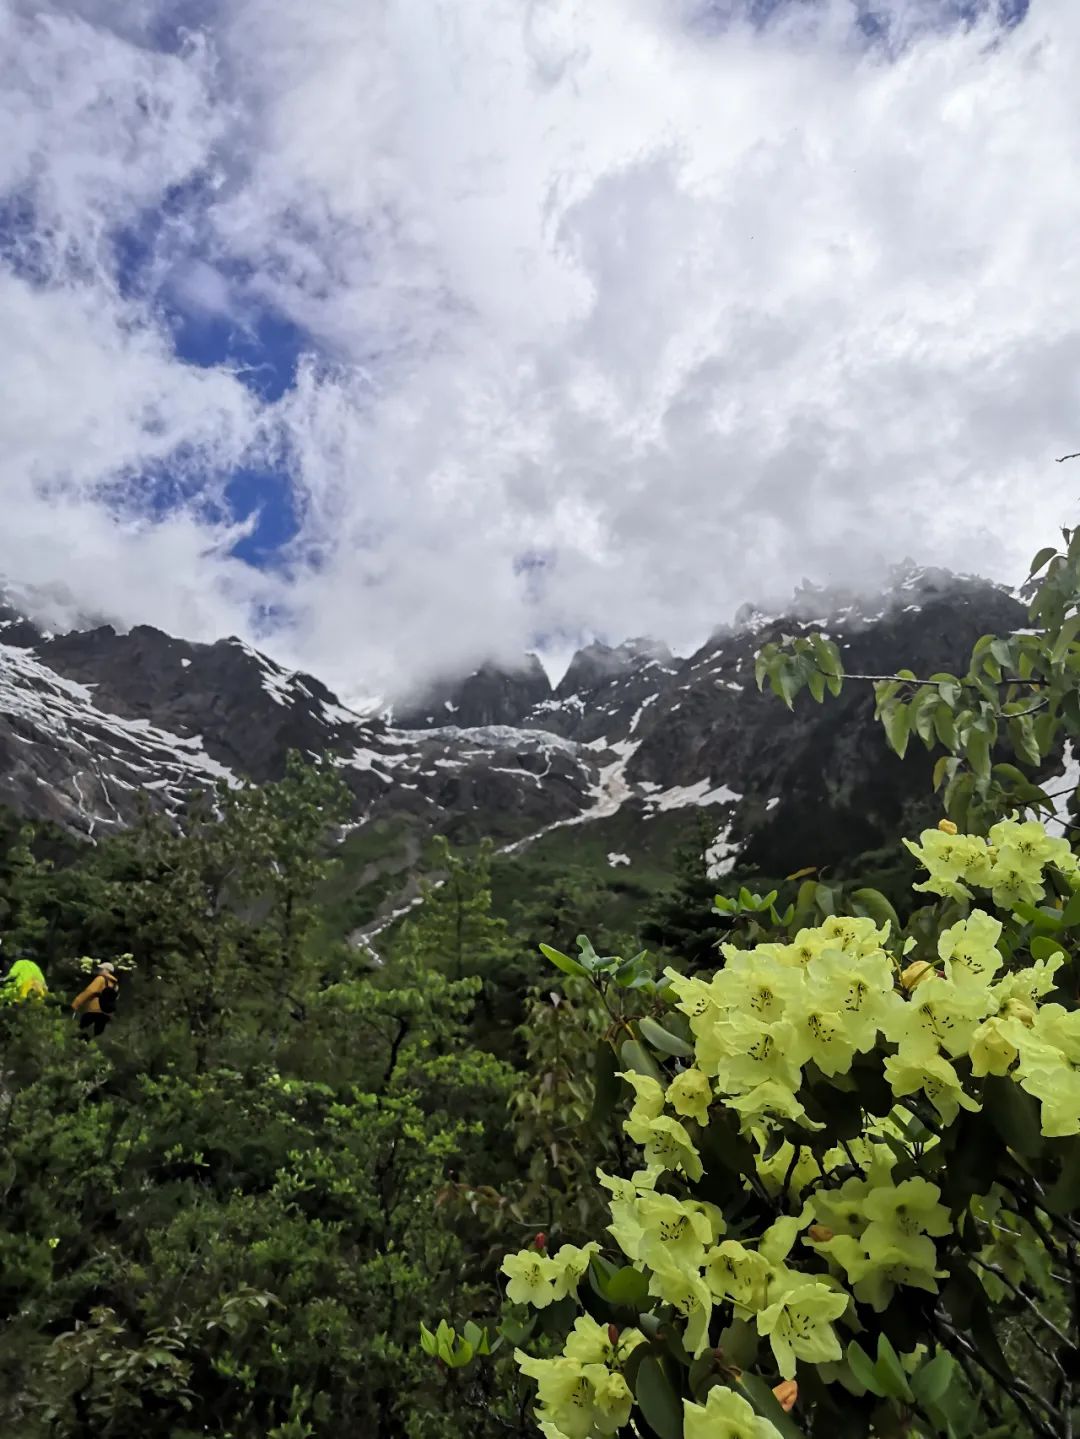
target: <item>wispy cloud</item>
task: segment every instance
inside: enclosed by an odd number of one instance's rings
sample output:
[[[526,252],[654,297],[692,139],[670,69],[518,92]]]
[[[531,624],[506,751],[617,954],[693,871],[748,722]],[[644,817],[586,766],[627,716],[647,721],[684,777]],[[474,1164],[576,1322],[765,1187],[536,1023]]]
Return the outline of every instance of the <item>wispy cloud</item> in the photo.
[[[92,611],[201,633],[252,628],[257,607],[276,604],[290,618],[270,644],[346,688],[383,687],[528,645],[538,633],[655,633],[688,644],[746,599],[789,593],[798,579],[868,581],[902,555],[1010,576],[1077,499],[1052,459],[1078,437],[1080,116],[1074,97],[1080,17],[1069,0],[1038,0],[1019,25],[1017,7],[910,4],[799,3],[755,8],[639,0],[496,0],[485,6],[224,0],[200,6],[190,35],[160,28],[165,11],[58,5],[40,17],[0,2],[0,52],[8,56],[0,121],[14,142],[0,160],[8,270],[0,273],[1,379],[17,400],[0,419],[1,570],[39,582],[61,575]],[[224,354],[184,359],[170,306],[257,330],[260,314],[286,316],[306,351],[286,392],[262,390]],[[237,561],[225,488],[232,472],[255,463],[286,473],[299,531],[263,573]],[[120,233],[142,234],[139,285],[126,284]]]

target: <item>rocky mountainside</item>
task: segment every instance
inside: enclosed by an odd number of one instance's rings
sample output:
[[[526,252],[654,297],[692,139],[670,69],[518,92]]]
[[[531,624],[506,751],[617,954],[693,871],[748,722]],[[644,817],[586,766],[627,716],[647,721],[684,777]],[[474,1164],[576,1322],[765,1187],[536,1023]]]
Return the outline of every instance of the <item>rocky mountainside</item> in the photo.
[[[238,639],[195,645],[142,626],[121,634],[107,627],[49,636],[30,621],[10,594],[0,590],[0,800],[28,817],[49,818],[92,840],[131,822],[142,802],[177,815],[193,790],[219,779],[269,779],[281,773],[289,750],[333,756],[354,796],[353,832],[391,823],[418,838],[439,831],[462,843],[490,834],[504,850],[546,849],[585,834],[607,849],[610,863],[632,865],[637,852],[689,809],[706,809],[715,823],[714,859],[718,873],[737,864],[771,875],[891,843],[905,824],[905,805],[923,789],[918,776],[889,752],[874,721],[870,687],[851,684],[838,701],[818,707],[803,696],[793,715],[753,684],[753,655],[762,642],[781,633],[821,627],[840,645],[849,672],[888,672],[905,665],[919,672],[961,667],[978,635],[1020,627],[1026,612],[1005,591],[981,580],[913,569],[895,574],[887,592],[871,604],[849,595],[802,589],[783,618],[745,611],[687,658],[675,658],[664,646],[639,639],[614,648],[594,644],[579,652],[554,690],[535,656],[511,672],[490,666],[383,717],[364,717],[345,707],[316,678],[284,669]]]

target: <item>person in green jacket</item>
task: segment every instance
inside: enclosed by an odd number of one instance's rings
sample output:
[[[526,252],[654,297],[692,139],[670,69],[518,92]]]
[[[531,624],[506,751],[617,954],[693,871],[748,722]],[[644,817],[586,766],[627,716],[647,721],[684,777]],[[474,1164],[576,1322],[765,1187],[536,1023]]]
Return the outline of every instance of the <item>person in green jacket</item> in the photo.
[[[22,1003],[29,999],[43,999],[48,993],[47,984],[43,972],[35,961],[24,955],[19,955],[10,964],[0,983],[0,1004],[11,1005]]]

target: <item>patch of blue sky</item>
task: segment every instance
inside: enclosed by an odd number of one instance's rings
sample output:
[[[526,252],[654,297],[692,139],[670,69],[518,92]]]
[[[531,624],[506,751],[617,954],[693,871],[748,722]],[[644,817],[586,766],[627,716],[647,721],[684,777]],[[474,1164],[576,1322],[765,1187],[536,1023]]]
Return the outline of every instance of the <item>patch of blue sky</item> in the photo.
[[[264,403],[273,403],[294,386],[300,357],[311,344],[302,330],[286,315],[252,295],[252,268],[243,262],[201,249],[189,239],[205,232],[200,213],[210,199],[203,180],[196,179],[169,192],[163,204],[113,234],[117,284],[124,293],[149,299],[169,332],[176,357],[191,365],[226,368]],[[280,563],[282,549],[298,534],[299,522],[287,471],[261,466],[240,468],[230,475],[223,491],[230,519],[251,526],[233,548],[232,555],[258,568],[273,568]],[[170,477],[163,475],[162,488],[167,492]]]

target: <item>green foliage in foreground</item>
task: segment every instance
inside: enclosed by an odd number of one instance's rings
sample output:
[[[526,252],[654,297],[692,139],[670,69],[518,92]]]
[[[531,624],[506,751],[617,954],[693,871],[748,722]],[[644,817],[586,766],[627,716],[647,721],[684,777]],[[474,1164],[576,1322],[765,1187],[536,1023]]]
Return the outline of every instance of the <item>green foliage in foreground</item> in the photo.
[[[466,1314],[492,1288],[484,1233],[466,1209],[438,1203],[449,1173],[502,1179],[509,1070],[467,1042],[480,981],[421,966],[414,955],[439,939],[419,920],[381,974],[349,975],[347,959],[312,950],[313,896],[326,871],[318,843],[337,818],[335,782],[297,765],[282,785],[219,794],[183,838],[150,824],[106,862],[111,873],[75,876],[89,925],[132,951],[139,967],[124,983],[118,1013],[102,1042],[85,1043],[59,1003],[83,982],[76,964],[50,966],[51,1000],[0,1011],[0,1201],[0,1427],[25,1439],[48,1436],[226,1436],[236,1439],[284,1439],[345,1433],[448,1437],[487,1413],[483,1388],[470,1381],[452,1403],[416,1339],[419,1320],[435,1308]]]

